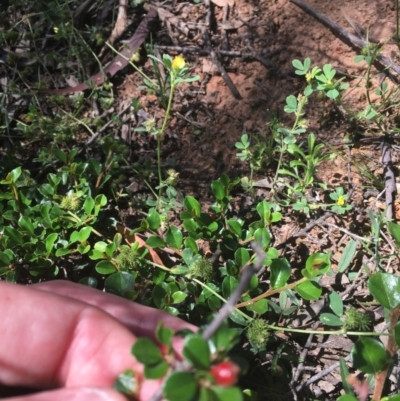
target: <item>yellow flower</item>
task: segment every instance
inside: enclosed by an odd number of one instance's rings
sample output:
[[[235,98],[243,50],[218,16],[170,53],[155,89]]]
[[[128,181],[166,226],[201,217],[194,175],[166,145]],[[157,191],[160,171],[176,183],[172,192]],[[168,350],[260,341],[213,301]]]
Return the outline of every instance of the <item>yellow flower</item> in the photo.
[[[176,56],[173,61],[172,64],[172,69],[175,70],[179,70],[184,68],[186,64],[186,63],[184,58],[180,56]]]
[[[341,195],[342,196],[339,196],[337,201],[337,205],[342,206],[345,204],[345,197]]]
[[[306,81],[309,82],[312,80],[312,74],[310,73],[306,73],[306,74],[305,78],[306,76]]]
[[[59,29],[58,27],[54,27],[53,29],[56,34],[58,33]]]

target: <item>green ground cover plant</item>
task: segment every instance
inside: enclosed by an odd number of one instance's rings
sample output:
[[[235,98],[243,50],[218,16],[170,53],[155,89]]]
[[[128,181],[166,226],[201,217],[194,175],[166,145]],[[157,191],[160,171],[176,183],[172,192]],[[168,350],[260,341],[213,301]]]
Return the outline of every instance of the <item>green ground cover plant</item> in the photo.
[[[357,395],[347,379],[356,369],[370,379],[374,400],[383,399],[385,379],[400,345],[400,278],[385,271],[386,261],[395,261],[400,243],[400,226],[386,216],[370,212],[370,232],[352,237],[342,251],[336,271],[332,265],[332,252],[324,249],[304,255],[296,264],[275,244],[274,230],[288,214],[318,218],[323,211],[342,216],[352,212],[348,185],[332,187],[318,178],[318,168],[333,156],[308,128],[305,110],[311,96],[325,96],[332,106],[345,109],[347,119],[389,136],[398,131],[389,113],[398,103],[398,87],[389,88],[385,83],[373,89],[371,73],[379,48],[369,47],[355,60],[366,63],[365,75],[358,78],[366,93],[369,105],[361,112],[346,109],[343,99],[349,86],[329,64],[312,67],[310,58],[292,61],[296,74],[305,78],[303,93],[287,96],[283,112],[295,118],[288,128],[276,118],[268,122],[271,136],[261,132],[256,138],[245,132],[236,144],[238,158],[249,166],[249,176],[235,177],[223,174],[210,182],[210,200],[205,204],[195,196],[182,194],[179,188],[179,174],[173,169],[163,168],[162,141],[169,123],[177,86],[198,80],[183,57],[163,54],[161,58],[150,55],[152,68],[144,78],[143,86],[157,95],[164,114],[161,125],[151,116],[136,130],[155,138],[156,165],[132,165],[128,159],[129,149],[125,143],[108,136],[91,152],[75,143],[82,127],[94,137],[104,121],[85,117],[84,95],[74,95],[71,99],[51,98],[56,111],[52,117],[43,112],[39,98],[34,96],[24,118],[11,125],[3,108],[1,127],[12,141],[19,135],[31,144],[39,140],[45,142],[33,160],[38,167],[33,173],[10,154],[0,168],[0,278],[12,283],[30,283],[57,278],[65,278],[151,306],[183,318],[200,327],[199,333],[183,332],[175,333],[160,324],[156,334],[157,343],[141,338],[132,349],[132,353],[144,366],[145,377],[164,380],[160,396],[170,401],[212,400],[225,401],[281,399],[290,392],[291,364],[301,362],[301,356],[292,344],[278,335],[284,333],[354,336],[350,368],[342,358],[339,369],[344,381],[340,401],[356,401]],[[374,332],[374,321],[363,310],[342,299],[339,293],[323,285],[323,278],[340,275],[352,283],[361,277],[366,280],[368,293],[363,300],[384,307],[388,324],[384,332]],[[102,40],[101,32],[94,29],[82,33],[66,23],[70,18],[65,2],[59,1],[54,8],[55,41],[66,41],[70,49],[66,57],[78,57],[83,64],[93,54],[85,41]],[[122,205],[130,195],[125,189],[128,171],[135,174],[147,187],[147,196],[135,204],[142,217],[133,228],[122,230],[116,214],[108,211]],[[254,177],[270,164],[275,165],[275,174],[269,199],[261,199],[254,195]],[[293,326],[296,316],[317,300],[326,305],[316,317],[323,330]],[[111,84],[90,90],[90,97],[99,100],[103,109],[109,110],[116,100]],[[135,395],[134,373],[122,371],[115,387],[129,395]],[[374,257],[374,267],[362,265],[352,269],[359,248]],[[272,390],[256,379],[257,371],[273,380],[278,377],[282,387]],[[241,188],[253,195],[248,205],[238,208],[234,198]],[[384,233],[388,233],[396,245],[391,254],[380,254]],[[183,354],[177,356],[172,349],[172,335],[184,336]],[[16,35],[14,26],[2,33],[1,41],[8,44]],[[46,21],[54,16],[41,9],[41,2],[37,13]],[[322,192],[321,201],[310,195],[316,187]],[[242,289],[240,283],[247,270],[252,272]],[[265,367],[254,361],[270,356]],[[232,309],[219,321],[225,304]],[[369,95],[372,90],[381,99],[374,103]],[[137,99],[132,99],[132,108],[141,109]],[[31,35],[44,35],[41,31],[31,30]],[[392,395],[384,400],[396,401],[398,396]],[[380,339],[381,335],[389,338],[385,345]],[[207,251],[198,244],[208,244]]]

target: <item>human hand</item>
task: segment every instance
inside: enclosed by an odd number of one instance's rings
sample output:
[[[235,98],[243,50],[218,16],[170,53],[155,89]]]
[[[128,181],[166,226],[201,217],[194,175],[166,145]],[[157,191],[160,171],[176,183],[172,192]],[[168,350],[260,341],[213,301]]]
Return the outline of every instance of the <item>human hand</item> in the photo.
[[[111,388],[117,376],[127,369],[133,369],[140,381],[139,400],[144,401],[149,399],[159,387],[159,382],[143,380],[141,364],[137,363],[131,355],[130,350],[137,336],[147,336],[153,338],[157,324],[161,321],[175,330],[194,327],[174,317],[155,309],[145,307],[112,295],[77,284],[64,281],[53,281],[30,286],[21,286],[0,282],[0,330],[2,337],[0,344],[0,383],[5,385],[49,389],[53,389],[27,396],[11,398],[13,401],[82,400],[87,401],[98,400],[121,401],[126,399]],[[181,345],[177,339],[173,344],[178,353]]]

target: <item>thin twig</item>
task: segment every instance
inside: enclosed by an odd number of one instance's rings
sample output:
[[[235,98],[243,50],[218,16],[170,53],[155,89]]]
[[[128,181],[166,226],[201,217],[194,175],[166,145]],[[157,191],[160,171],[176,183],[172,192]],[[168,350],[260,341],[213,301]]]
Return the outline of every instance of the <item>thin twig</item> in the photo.
[[[296,392],[300,391],[304,388],[326,376],[340,366],[340,361],[336,362],[329,367],[329,368],[325,369],[312,377],[304,383],[303,383],[296,387]],[[346,362],[350,360],[352,356],[348,355],[347,357],[343,358]]]
[[[89,146],[91,143],[97,139],[99,135],[105,131],[111,124],[115,122],[113,119],[110,119],[105,125],[90,138],[89,138],[80,150],[79,153],[85,148]],[[124,114],[125,114],[127,110],[131,107],[131,106],[130,102],[124,109],[120,111],[117,115],[119,117]]]
[[[337,36],[345,43],[351,46],[355,46],[362,49],[369,45],[368,43],[354,35],[349,32],[312,7],[300,0],[289,0],[293,3],[311,15],[320,22],[327,27]],[[376,58],[385,68],[390,68],[396,75],[400,75],[400,65],[397,65],[394,61],[387,57],[381,55],[377,55]]]
[[[231,295],[228,300],[220,310],[217,315],[214,319],[204,331],[202,335],[202,338],[208,341],[214,334],[225,320],[236,310],[235,306],[237,302],[242,294],[247,288],[252,276],[256,274],[261,268],[265,259],[265,254],[262,250],[258,244],[252,243],[252,247],[257,257],[255,263],[247,267],[245,267],[242,274],[238,285]]]

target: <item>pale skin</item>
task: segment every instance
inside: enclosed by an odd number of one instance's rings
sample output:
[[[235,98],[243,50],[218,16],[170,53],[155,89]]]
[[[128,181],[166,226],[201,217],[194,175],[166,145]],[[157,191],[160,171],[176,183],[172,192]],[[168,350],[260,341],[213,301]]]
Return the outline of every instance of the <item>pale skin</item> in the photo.
[[[117,376],[127,369],[133,369],[142,378],[142,365],[136,362],[129,352],[137,337],[146,336],[152,338],[159,321],[176,330],[187,328],[194,330],[195,328],[179,319],[152,308],[145,307],[122,298],[80,285],[64,281],[55,281],[28,286],[13,285],[0,281],[0,381],[1,385],[38,388],[44,390],[32,395],[9,398],[10,401],[124,401],[124,397],[111,388]],[[161,385],[158,381],[141,380],[139,401],[147,401]],[[174,339],[174,348],[179,352],[181,345],[180,339]]]

